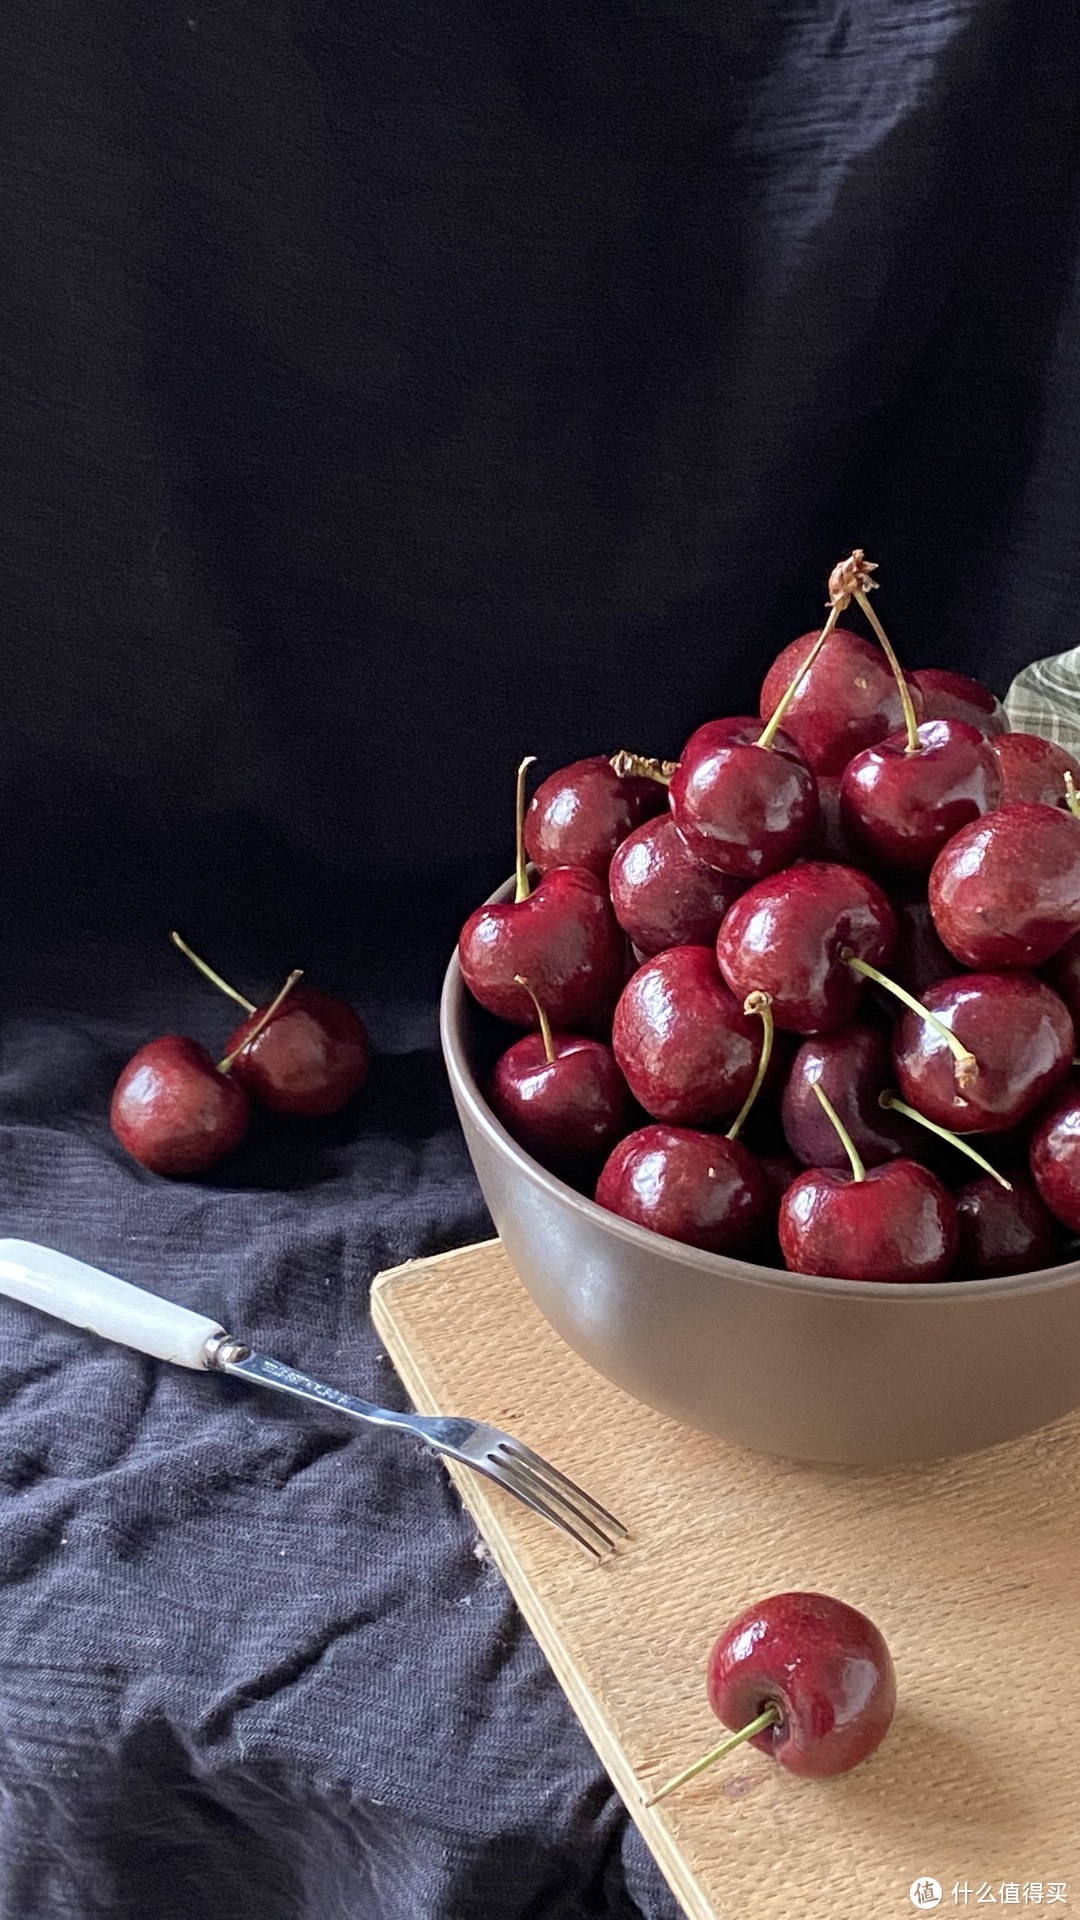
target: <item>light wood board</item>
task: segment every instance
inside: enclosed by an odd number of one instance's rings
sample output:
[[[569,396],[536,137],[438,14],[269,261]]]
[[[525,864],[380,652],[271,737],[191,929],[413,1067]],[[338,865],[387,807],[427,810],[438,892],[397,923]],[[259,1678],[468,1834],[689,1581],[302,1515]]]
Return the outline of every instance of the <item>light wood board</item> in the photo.
[[[691,1920],[836,1920],[914,1915],[910,1884],[931,1875],[943,1885],[940,1915],[964,1909],[953,1887],[969,1885],[968,1909],[1013,1906],[1026,1914],[1080,1912],[1080,1415],[986,1453],[926,1468],[885,1471],[799,1465],[752,1455],[686,1429],[642,1407],[595,1374],[545,1323],[495,1241],[386,1272],[373,1288],[373,1318],[417,1409],[470,1414],[509,1428],[581,1482],[633,1529],[617,1559],[596,1568],[565,1538],[481,1477],[457,1470],[457,1485],[599,1755]],[[897,1665],[901,1700],[891,1734],[871,1761],[834,1782],[801,1781],[747,1747],[652,1810],[643,1795],[721,1736],[704,1694],[704,1666],[713,1639],[745,1604],[777,1591],[822,1589],[863,1608],[885,1633]],[[1067,1902],[1048,1903],[1051,1882],[1068,1883]]]

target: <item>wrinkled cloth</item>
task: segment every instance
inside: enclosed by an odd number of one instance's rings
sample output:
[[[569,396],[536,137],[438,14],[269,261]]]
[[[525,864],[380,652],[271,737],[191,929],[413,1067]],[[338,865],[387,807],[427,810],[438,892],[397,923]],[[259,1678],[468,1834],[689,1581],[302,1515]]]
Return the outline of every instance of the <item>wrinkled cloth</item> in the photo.
[[[520,6],[343,0],[8,1],[0,16],[0,577],[5,675],[0,710],[0,1194],[3,1231],[45,1240],[218,1315],[272,1352],[378,1400],[401,1395],[366,1318],[373,1273],[487,1231],[435,1051],[437,979],[462,915],[510,869],[512,769],[531,750],[542,770],[620,745],[667,756],[716,711],[750,711],[771,656],[821,617],[829,568],[856,543],[880,563],[878,609],[907,661],[980,673],[1001,693],[1028,663],[1076,646],[1080,324],[1077,302],[1080,13],[1062,0],[768,0]],[[0,1302],[0,1917],[20,1920],[673,1920],[674,1905],[437,1465],[398,1438],[358,1435],[229,1383],[157,1366]],[[269,993],[293,964],[362,1007],[378,1048],[372,1082],[352,1114],[305,1129],[262,1126],[218,1176],[175,1186],[138,1171],[108,1135],[108,1091],[129,1052],[170,1026],[224,1044],[231,1017],[164,942],[174,924],[248,992]]]

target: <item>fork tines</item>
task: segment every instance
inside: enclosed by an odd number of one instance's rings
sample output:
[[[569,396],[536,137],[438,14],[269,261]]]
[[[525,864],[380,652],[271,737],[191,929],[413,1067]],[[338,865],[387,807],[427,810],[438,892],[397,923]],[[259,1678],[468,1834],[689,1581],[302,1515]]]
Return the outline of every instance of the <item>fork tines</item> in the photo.
[[[575,1483],[531,1449],[516,1441],[500,1440],[488,1456],[497,1470],[496,1476],[526,1505],[570,1534],[597,1561],[612,1553],[619,1539],[627,1537],[629,1531],[619,1520]]]

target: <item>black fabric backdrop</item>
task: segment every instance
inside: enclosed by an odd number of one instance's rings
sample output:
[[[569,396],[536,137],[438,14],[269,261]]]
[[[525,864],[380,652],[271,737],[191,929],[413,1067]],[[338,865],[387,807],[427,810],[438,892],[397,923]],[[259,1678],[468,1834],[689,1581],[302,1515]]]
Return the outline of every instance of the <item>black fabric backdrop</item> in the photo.
[[[510,865],[512,767],[527,750],[545,767],[620,744],[674,754],[693,723],[749,704],[771,653],[818,618],[828,566],[857,542],[881,562],[881,609],[910,664],[953,663],[1003,686],[1026,660],[1074,644],[1080,439],[1077,186],[1079,16],[1067,0],[780,0],[370,6],[361,0],[8,0],[0,20],[0,546],[5,673],[0,708],[0,860],[4,905],[0,1141],[3,1229],[54,1243],[213,1312],[274,1351],[378,1399],[399,1393],[366,1319],[366,1285],[379,1267],[486,1231],[435,1051],[434,992],[459,917]],[[11,1307],[0,1312],[0,1905],[6,1920],[354,1920],[670,1919],[672,1904],[437,1468],[400,1441],[356,1438],[217,1381],[167,1371]],[[223,1040],[230,1016],[164,943],[172,923],[258,992],[298,963],[369,1016],[379,1061],[355,1114],[303,1131],[260,1129],[218,1178],[169,1186],[124,1160],[104,1121],[112,1078],[135,1045],[169,1027]]]

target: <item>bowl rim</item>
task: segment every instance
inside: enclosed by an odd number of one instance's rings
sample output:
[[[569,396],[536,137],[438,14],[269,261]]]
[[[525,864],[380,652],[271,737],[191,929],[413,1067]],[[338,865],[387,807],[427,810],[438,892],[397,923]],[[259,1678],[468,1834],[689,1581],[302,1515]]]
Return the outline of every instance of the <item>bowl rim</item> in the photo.
[[[907,1301],[969,1302],[1068,1287],[1080,1280],[1080,1259],[1027,1273],[968,1280],[899,1283],[850,1280],[838,1277],[805,1275],[707,1251],[653,1232],[599,1205],[548,1171],[517,1143],[489,1107],[466,1054],[457,1011],[468,996],[456,947],[447,966],[440,997],[439,1026],[443,1056],[453,1090],[468,1108],[471,1119],[504,1156],[508,1155],[528,1182],[593,1224],[604,1228],[640,1252],[655,1250],[658,1242],[666,1258],[701,1272],[703,1262],[738,1267],[740,1282],[790,1292],[810,1292],[853,1301],[901,1303]],[[499,887],[486,904],[499,903],[513,884],[512,878]]]

